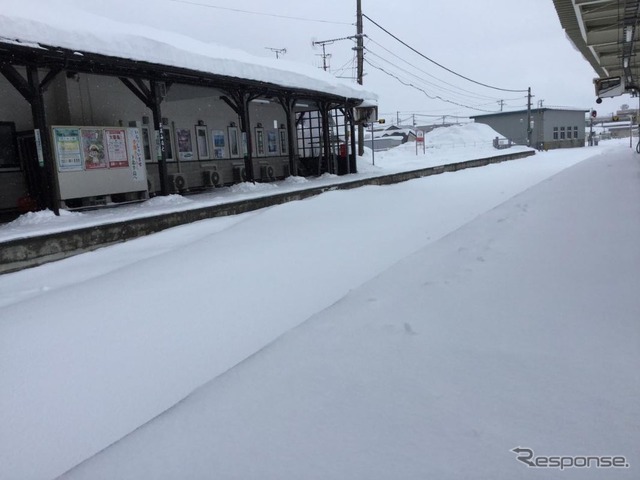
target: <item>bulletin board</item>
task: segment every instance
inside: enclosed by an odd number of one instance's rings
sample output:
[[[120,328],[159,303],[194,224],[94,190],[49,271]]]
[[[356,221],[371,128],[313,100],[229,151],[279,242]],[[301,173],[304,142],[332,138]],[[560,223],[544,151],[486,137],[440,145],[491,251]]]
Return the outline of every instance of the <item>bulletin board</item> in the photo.
[[[92,126],[53,126],[52,131],[53,149],[56,162],[56,170],[61,200],[76,198],[99,196],[131,192],[147,191],[147,178],[141,132],[139,128]]]

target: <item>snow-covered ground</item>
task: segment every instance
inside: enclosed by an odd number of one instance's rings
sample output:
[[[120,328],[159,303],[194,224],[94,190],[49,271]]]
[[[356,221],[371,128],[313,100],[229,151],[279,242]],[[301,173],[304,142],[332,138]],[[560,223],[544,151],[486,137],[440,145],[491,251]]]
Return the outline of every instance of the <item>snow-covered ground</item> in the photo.
[[[563,172],[508,200],[444,237],[426,244],[231,370],[202,387],[182,403],[68,474],[64,480],[209,478],[278,479],[516,479],[521,478],[638,479],[640,434],[640,298],[640,223],[639,160],[627,150],[621,155],[592,159]],[[526,467],[510,450],[517,447],[532,449],[539,456],[564,456],[568,466],[571,456],[624,456],[628,469],[547,469]],[[425,229],[434,221],[426,215],[413,218]]]
[[[115,445],[67,474],[67,478],[336,478],[524,478],[533,473],[549,479],[560,472],[536,472],[515,460],[512,447],[533,447],[538,455],[627,455],[631,469],[563,472],[568,478],[633,478],[640,463],[639,380],[640,256],[640,195],[638,159],[623,142],[602,142],[600,147],[542,153],[527,159],[415,180],[396,185],[339,191],[238,216],[203,221],[36,268],[0,276],[0,476],[1,480],[53,479],[117,441]]]

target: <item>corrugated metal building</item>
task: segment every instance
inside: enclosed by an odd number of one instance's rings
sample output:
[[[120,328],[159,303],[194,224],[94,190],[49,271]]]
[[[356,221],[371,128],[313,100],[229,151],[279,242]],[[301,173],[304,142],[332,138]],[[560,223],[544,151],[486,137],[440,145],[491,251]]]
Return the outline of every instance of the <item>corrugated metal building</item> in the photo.
[[[585,145],[585,114],[588,110],[540,108],[531,110],[531,146],[540,149],[547,149],[581,147]],[[479,115],[471,117],[475,122],[488,125],[501,135],[519,145],[528,145],[527,110],[520,111],[504,112],[493,114]]]

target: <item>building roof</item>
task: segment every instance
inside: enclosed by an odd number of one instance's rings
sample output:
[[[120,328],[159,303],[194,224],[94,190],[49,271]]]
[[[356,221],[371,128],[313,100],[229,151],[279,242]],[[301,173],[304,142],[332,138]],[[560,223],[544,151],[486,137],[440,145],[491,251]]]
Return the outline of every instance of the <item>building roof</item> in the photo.
[[[335,97],[364,100],[369,104],[377,102],[377,96],[357,85],[344,82],[317,68],[280,59],[256,57],[242,51],[200,41],[183,35],[144,26],[126,24],[73,9],[61,10],[47,3],[36,9],[19,2],[9,2],[0,13],[0,58],[10,59],[14,63],[39,62],[53,64],[64,60],[65,69],[72,69],[75,64],[92,63],[96,73],[101,73],[101,63],[128,65],[153,70],[161,66],[176,74],[183,73],[222,80],[240,80],[268,86],[284,87],[309,92],[317,92]]]
[[[530,113],[539,113],[547,111],[572,112],[579,112],[586,113],[590,111],[589,109],[557,108],[548,108],[532,108]],[[491,117],[504,116],[516,114],[527,114],[529,110],[525,110],[511,111],[499,112],[488,114],[481,114],[468,117],[472,119],[478,118]]]

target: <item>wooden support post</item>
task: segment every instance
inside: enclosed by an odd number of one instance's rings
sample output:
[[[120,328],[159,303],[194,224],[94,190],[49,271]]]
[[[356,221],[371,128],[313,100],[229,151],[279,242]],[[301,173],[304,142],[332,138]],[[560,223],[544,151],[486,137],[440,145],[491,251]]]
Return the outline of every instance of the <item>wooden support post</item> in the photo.
[[[349,112],[350,121],[351,143],[351,147],[350,168],[350,173],[357,173],[357,146],[356,139],[355,116],[354,111],[352,108],[348,110]]]
[[[329,114],[330,106],[328,102],[318,102],[318,106],[321,114],[323,146],[324,154],[324,162],[321,162],[320,174],[323,174],[322,164],[326,162],[326,169],[325,171],[331,174],[335,173],[334,171],[331,152],[331,140],[329,118]]]
[[[294,110],[297,100],[288,95],[279,97],[279,101],[285,113],[286,121],[289,163],[289,168],[290,174],[296,176],[297,174],[297,163],[296,158],[297,158],[296,131],[296,124]]]
[[[245,136],[247,152],[244,156],[246,177],[248,181],[255,183],[255,175],[253,165],[253,146],[251,130],[251,125],[249,107],[250,97],[245,92],[241,92],[240,97],[240,113],[241,129]]]
[[[34,127],[39,133],[44,163],[43,167],[44,173],[41,177],[40,181],[41,193],[39,200],[57,215],[59,215],[60,200],[58,192],[57,177],[52,148],[52,144],[49,127],[46,117],[46,111],[44,102],[43,89],[40,83],[37,67],[28,66],[27,69],[28,84],[32,94],[30,101],[31,105]],[[43,84],[45,88],[53,78],[48,76]]]
[[[253,165],[253,148],[249,107],[249,103],[261,95],[244,90],[239,90],[227,91],[227,96],[219,97],[226,103],[237,113],[240,119],[242,132],[245,134],[247,148],[247,152],[244,156],[245,166],[245,170],[247,181],[255,182],[255,177]]]
[[[163,99],[161,95],[161,88],[155,80],[150,80],[150,100],[148,105],[152,112],[155,132],[158,139],[157,145],[159,146],[158,168],[160,180],[161,195],[168,195],[169,193],[166,145],[164,135],[164,126],[162,121],[161,104]]]

